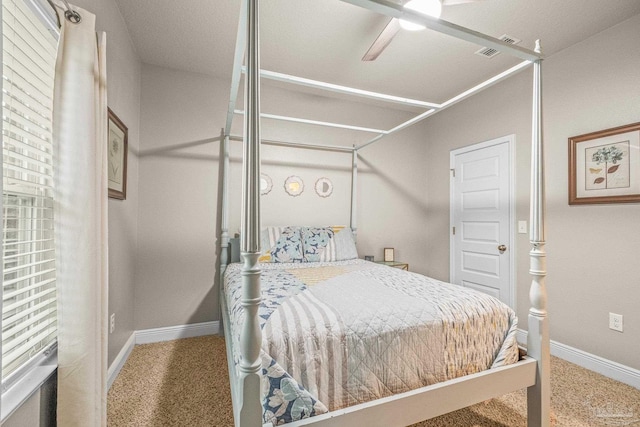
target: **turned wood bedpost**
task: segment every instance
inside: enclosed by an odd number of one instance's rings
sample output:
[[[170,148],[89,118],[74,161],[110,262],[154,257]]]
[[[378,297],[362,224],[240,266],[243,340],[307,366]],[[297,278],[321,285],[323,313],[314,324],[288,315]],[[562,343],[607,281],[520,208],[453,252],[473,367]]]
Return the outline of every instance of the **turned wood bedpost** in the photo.
[[[229,141],[229,137],[224,135],[224,130],[222,128],[220,142],[220,163],[222,171],[221,178],[221,212],[220,235],[220,256],[219,285],[220,287],[219,298],[224,298],[224,273],[229,262],[229,245],[228,222],[228,185],[229,163],[229,153],[228,149]],[[224,335],[224,327],[219,327],[220,335]],[[224,318],[221,314],[220,319]]]
[[[352,231],[354,239],[357,243],[357,184],[358,162],[358,154],[355,145],[354,145],[352,153],[352,166],[351,199],[350,222],[350,227]]]
[[[531,167],[532,178],[531,183],[530,218],[530,239],[532,247],[530,254],[530,272],[532,279],[529,297],[531,305],[528,317],[528,330],[527,349],[528,355],[537,360],[536,384],[528,388],[527,394],[528,412],[528,426],[550,426],[550,367],[549,328],[547,314],[547,294],[545,285],[546,269],[545,232],[545,195],[544,160],[542,121],[542,95],[541,60],[534,61],[532,140]],[[535,51],[541,54],[541,47],[538,39]]]
[[[261,301],[260,270],[258,263],[260,251],[260,98],[259,31],[259,0],[249,0],[247,7],[247,34],[245,90],[244,140],[241,238],[242,278],[242,287],[243,291],[241,303],[245,311],[245,317],[240,337],[241,358],[239,368],[238,397],[240,401],[238,417],[235,424],[244,427],[262,426],[262,407],[260,399],[261,373],[260,351],[262,338],[258,317],[258,309]]]

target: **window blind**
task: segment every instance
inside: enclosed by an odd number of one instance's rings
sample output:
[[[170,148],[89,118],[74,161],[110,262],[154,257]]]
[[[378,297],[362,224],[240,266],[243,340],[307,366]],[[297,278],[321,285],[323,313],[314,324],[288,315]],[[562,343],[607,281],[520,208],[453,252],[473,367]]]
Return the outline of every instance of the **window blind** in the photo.
[[[2,0],[2,33],[3,37],[2,56],[2,119],[3,199],[2,367],[2,381],[48,349],[56,341],[56,291],[54,225],[53,221],[52,108],[56,47],[56,40],[22,0]]]

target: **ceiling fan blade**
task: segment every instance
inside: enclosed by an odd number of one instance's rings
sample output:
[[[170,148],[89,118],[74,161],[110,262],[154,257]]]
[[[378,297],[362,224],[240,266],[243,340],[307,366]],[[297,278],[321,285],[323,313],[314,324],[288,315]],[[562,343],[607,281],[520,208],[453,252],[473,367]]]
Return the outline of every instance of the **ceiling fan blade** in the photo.
[[[382,31],[362,58],[362,61],[372,61],[376,59],[389,44],[398,32],[400,28],[399,20],[395,18],[392,18]]]

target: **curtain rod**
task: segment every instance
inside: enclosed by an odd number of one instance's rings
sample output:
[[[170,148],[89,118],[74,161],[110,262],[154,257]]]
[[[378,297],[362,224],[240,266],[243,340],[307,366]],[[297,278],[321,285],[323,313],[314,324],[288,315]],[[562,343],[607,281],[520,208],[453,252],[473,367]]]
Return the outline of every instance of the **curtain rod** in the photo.
[[[64,15],[67,20],[73,24],[77,24],[81,22],[82,18],[80,14],[72,8],[67,0],[61,0],[64,4],[65,8]],[[58,7],[52,0],[48,0],[48,2],[54,10]]]

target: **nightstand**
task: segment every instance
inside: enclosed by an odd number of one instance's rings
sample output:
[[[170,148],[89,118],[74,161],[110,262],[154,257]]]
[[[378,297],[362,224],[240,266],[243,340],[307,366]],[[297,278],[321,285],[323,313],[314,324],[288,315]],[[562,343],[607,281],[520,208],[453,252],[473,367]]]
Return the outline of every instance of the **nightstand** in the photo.
[[[407,271],[408,271],[408,264],[403,262],[397,261],[375,261],[376,263],[384,265],[395,268],[401,269]]]

